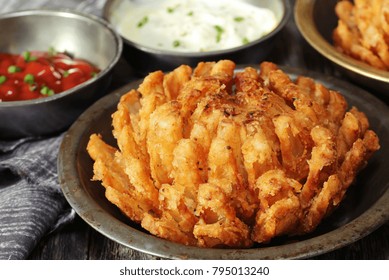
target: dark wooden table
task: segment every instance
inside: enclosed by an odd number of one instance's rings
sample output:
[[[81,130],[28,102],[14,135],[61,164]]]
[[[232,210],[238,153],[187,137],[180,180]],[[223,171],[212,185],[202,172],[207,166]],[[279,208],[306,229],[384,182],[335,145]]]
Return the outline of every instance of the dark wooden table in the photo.
[[[71,259],[83,260],[88,259],[156,259],[156,257],[135,251],[110,240],[93,229],[77,216],[73,222],[60,229],[44,238],[30,255],[29,259],[58,259],[62,260]],[[275,47],[267,59],[278,64],[308,69],[328,75],[336,76],[342,79],[347,79],[337,71],[330,62],[326,60],[306,43],[298,31],[292,15],[286,26],[276,39]],[[350,245],[334,251],[315,257],[315,259],[389,259],[389,223],[386,223],[369,235]],[[23,1],[12,0],[0,10],[6,11],[40,6],[59,6],[64,5],[65,1],[48,0],[30,1]],[[131,69],[125,61],[121,60],[115,72],[111,90],[115,89],[134,79]],[[66,7],[84,8],[84,10],[99,14],[104,0],[86,1],[73,1],[66,1]],[[293,7],[295,0],[290,0]],[[23,2],[24,7],[19,5]]]

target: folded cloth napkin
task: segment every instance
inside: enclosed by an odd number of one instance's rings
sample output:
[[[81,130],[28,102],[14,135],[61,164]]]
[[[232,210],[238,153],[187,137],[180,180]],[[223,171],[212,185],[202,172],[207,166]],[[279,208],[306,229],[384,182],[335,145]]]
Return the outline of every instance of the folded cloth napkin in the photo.
[[[0,141],[0,259],[26,259],[30,254],[42,237],[72,220],[75,216],[74,212],[68,204],[62,193],[58,182],[57,169],[57,159],[59,148],[63,134],[45,139],[24,138],[14,141]]]

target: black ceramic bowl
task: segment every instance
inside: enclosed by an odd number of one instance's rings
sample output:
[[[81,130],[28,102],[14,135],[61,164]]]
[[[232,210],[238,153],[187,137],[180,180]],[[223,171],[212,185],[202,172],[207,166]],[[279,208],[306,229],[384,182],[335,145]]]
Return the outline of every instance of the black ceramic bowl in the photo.
[[[303,36],[310,45],[317,51],[333,63],[354,82],[369,89],[382,99],[389,101],[389,72],[377,69],[371,66],[339,52],[333,45],[332,35],[338,21],[335,11],[335,6],[338,0],[297,0],[295,5],[294,16],[298,27]]]
[[[55,95],[33,100],[0,102],[0,139],[8,139],[21,137],[46,135],[62,131],[69,127],[83,111],[104,94],[111,80],[112,72],[122,53],[122,39],[110,26],[106,21],[93,16],[67,11],[41,10],[29,10],[0,15],[0,52],[18,54],[24,51],[38,50],[45,51],[52,47],[57,51],[71,53],[74,57],[87,60],[96,66],[101,70],[95,77],[71,89]]]
[[[273,45],[275,35],[283,28],[287,21],[291,12],[289,1],[283,0],[240,0],[246,2],[258,7],[267,8],[273,11],[278,22],[276,28],[266,35],[247,44],[237,47],[218,51],[196,52],[188,52],[166,51],[155,49],[138,44],[123,36],[124,48],[123,55],[138,74],[145,75],[152,71],[158,70],[169,71],[182,64],[185,64],[194,67],[199,61],[217,61],[221,59],[230,59],[240,64],[249,63],[256,63],[263,60],[271,50]],[[108,0],[105,5],[103,17],[110,22],[114,28],[118,24],[115,16],[121,8],[121,4],[127,0]]]

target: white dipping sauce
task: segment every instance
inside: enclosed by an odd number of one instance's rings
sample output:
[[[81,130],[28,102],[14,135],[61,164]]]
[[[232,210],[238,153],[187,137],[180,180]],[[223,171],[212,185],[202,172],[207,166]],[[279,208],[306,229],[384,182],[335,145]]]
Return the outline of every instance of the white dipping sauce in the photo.
[[[131,41],[151,48],[165,50],[185,52],[203,52],[234,48],[258,39],[272,31],[276,26],[278,21],[271,10],[254,6],[241,1],[225,0],[172,0],[156,1],[144,0],[142,1],[124,1],[115,13],[112,21],[121,35]]]

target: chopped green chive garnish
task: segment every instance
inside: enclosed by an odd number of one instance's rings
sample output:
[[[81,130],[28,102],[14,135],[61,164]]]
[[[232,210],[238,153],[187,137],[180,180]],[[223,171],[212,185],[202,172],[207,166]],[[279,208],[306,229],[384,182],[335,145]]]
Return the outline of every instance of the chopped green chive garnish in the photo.
[[[29,61],[31,54],[30,52],[26,51],[22,53],[22,55],[25,61]]]
[[[34,61],[38,58],[34,56],[31,56],[31,53],[28,51],[26,51],[22,53],[22,55],[24,59],[27,62]]]
[[[13,73],[20,72],[21,70],[20,68],[14,65],[12,65],[8,67],[8,73]]]
[[[54,91],[46,86],[44,86],[43,88],[42,86],[40,93],[44,95],[50,96],[54,95]]]
[[[224,30],[220,25],[215,25],[214,27],[217,33],[216,38],[216,42],[220,42],[221,40],[222,32],[223,34]]]
[[[46,95],[47,95],[47,94],[49,90],[49,88],[45,86],[43,88],[42,86],[40,93]]]
[[[244,19],[244,17],[238,16],[240,17],[236,17],[235,16],[234,21],[238,22],[242,22]]]
[[[148,21],[149,20],[147,16],[144,16],[141,21],[138,22],[137,27],[140,28],[144,26]]]
[[[95,72],[91,72],[91,77],[96,77],[97,75],[97,73]]]
[[[64,76],[62,77],[66,77],[65,78],[69,76],[69,71],[65,70],[62,75]]]
[[[48,55],[50,56],[54,56],[58,53],[57,52],[54,48],[55,47],[49,47],[48,51]]]
[[[180,45],[180,41],[179,40],[175,40],[174,42],[173,40],[173,47],[179,47]]]
[[[168,7],[167,10],[168,13],[172,13],[176,11],[174,10],[180,6],[180,4],[178,4],[173,7]]]
[[[192,12],[194,11],[190,11],[190,13],[189,11],[187,15],[189,16],[193,16],[194,13]]]
[[[248,44],[249,42],[248,38],[246,37],[245,36],[242,40],[243,45],[244,44]]]
[[[31,85],[32,84],[34,83],[34,76],[31,74],[27,74],[26,76],[25,74],[24,81],[25,82]]]
[[[0,86],[2,84],[7,80],[5,76],[3,75],[1,75],[0,78]]]

